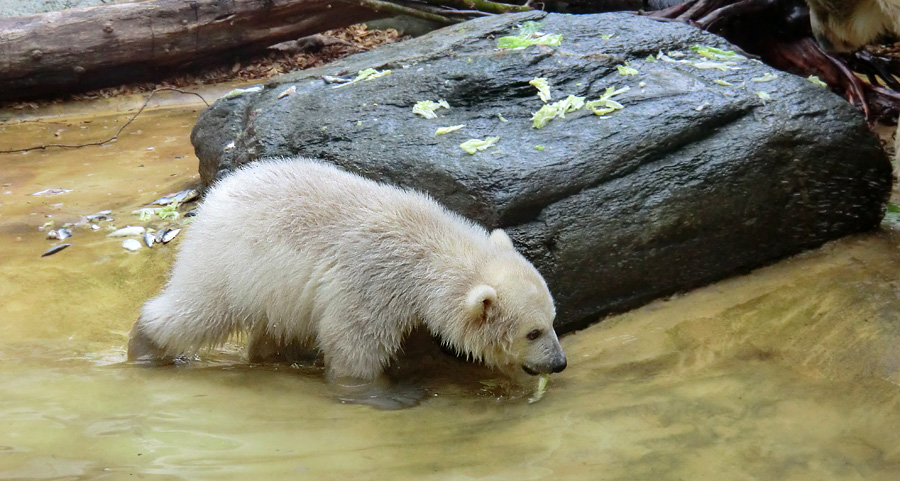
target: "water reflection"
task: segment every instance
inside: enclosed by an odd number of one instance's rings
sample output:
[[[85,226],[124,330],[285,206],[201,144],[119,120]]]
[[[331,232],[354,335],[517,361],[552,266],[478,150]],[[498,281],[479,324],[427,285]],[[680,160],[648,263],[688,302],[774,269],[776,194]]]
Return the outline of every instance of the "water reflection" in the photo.
[[[853,237],[747,275],[655,303],[562,338],[571,366],[552,380],[546,397],[532,405],[522,396],[505,396],[489,374],[434,353],[411,350],[408,371],[424,381],[432,394],[419,408],[394,413],[335,402],[316,366],[247,365],[235,344],[187,367],[146,368],[122,364],[126,335],[142,303],[162,286],[175,249],[170,245],[128,252],[101,232],[75,231],[70,249],[42,260],[39,254],[52,245],[37,228],[51,219],[61,224],[104,209],[113,209],[116,227],[138,222],[129,212],[162,195],[189,187],[196,179],[196,162],[187,139],[197,108],[152,111],[111,147],[0,155],[0,395],[0,479],[175,479],[272,478],[433,480],[456,479],[536,479],[599,480],[671,479],[900,480],[900,357],[899,238],[889,231]],[[54,140],[57,132],[71,142],[99,138],[126,118],[115,114],[1,126],[0,149]],[[70,193],[37,198],[28,194],[48,188],[73,189]]]

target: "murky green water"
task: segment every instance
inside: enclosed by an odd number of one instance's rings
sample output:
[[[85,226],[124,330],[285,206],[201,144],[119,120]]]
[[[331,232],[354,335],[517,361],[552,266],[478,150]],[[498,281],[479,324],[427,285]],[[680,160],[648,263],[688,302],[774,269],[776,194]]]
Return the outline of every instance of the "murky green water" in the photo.
[[[156,479],[627,480],[898,480],[900,472],[900,239],[888,231],[853,237],[753,273],[648,306],[563,338],[570,368],[554,378],[544,399],[534,405],[480,383],[492,379],[477,369],[463,369],[454,361],[428,361],[431,396],[418,408],[390,413],[335,402],[318,369],[247,365],[236,346],[189,366],[150,369],[122,364],[127,333],[142,303],[162,286],[175,249],[173,245],[128,252],[103,232],[76,229],[71,248],[44,259],[39,255],[53,245],[37,227],[52,219],[59,225],[105,209],[113,210],[116,226],[142,223],[128,213],[161,195],[188,187],[196,180],[196,162],[187,139],[197,108],[154,111],[139,119],[113,146],[0,155],[0,468],[0,479]],[[97,115],[0,126],[0,150],[45,142],[78,142],[101,138],[124,122],[125,115]],[[28,195],[47,188],[73,189],[69,193],[46,197]]]

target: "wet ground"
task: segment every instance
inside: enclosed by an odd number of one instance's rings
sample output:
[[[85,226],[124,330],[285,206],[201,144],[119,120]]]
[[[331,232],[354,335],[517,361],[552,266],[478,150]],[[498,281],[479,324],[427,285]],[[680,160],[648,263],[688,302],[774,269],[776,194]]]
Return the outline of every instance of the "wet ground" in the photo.
[[[126,252],[120,239],[106,237],[109,226],[142,225],[158,228],[183,219],[142,221],[130,212],[165,194],[186,188],[195,183],[197,162],[187,137],[201,107],[169,107],[144,113],[111,146],[0,155],[0,479],[203,479],[580,480],[900,480],[900,237],[888,230],[848,238],[752,273],[649,305],[561,339],[569,357],[569,368],[552,379],[544,399],[531,405],[521,393],[507,394],[490,375],[452,360],[429,360],[428,399],[418,408],[390,413],[336,402],[316,367],[246,365],[236,345],[187,366],[150,368],[124,364],[126,335],[143,302],[162,287],[178,243]],[[76,143],[102,139],[120,127],[128,115],[98,113],[0,125],[0,150],[54,142]],[[52,220],[55,228],[108,208],[114,219],[95,231],[75,225],[68,249],[44,258],[39,256],[54,244],[39,227]],[[72,189],[49,197],[29,195],[47,189]]]

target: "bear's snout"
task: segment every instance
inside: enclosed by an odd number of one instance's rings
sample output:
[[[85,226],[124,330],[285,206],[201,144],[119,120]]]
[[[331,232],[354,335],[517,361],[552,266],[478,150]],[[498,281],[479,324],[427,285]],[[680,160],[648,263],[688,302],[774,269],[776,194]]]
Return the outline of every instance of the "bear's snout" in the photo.
[[[525,372],[531,375],[549,374],[562,372],[567,366],[567,361],[564,354],[561,354],[545,364],[531,364],[533,365],[524,364],[522,367]]]

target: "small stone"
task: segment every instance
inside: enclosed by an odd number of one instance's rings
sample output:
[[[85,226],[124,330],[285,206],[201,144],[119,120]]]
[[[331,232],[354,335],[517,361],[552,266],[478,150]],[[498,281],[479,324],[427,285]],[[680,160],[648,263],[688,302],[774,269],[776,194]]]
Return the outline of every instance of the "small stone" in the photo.
[[[133,252],[142,248],[142,244],[138,240],[134,239],[127,239],[122,243],[122,247]]]

